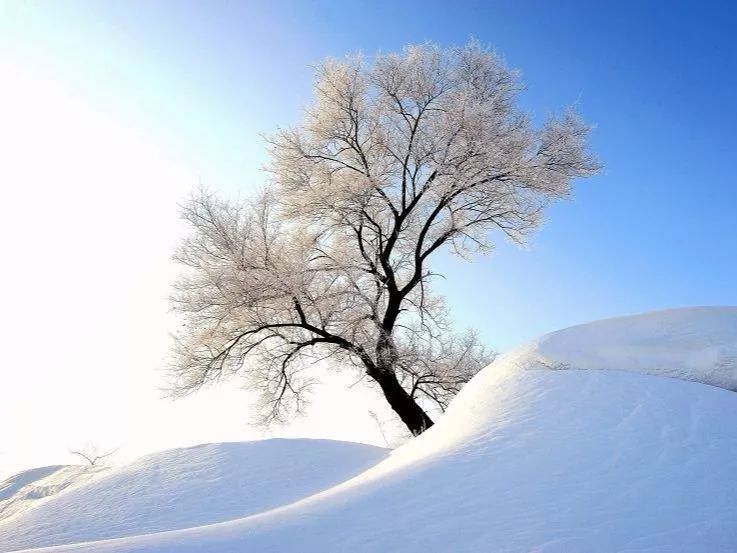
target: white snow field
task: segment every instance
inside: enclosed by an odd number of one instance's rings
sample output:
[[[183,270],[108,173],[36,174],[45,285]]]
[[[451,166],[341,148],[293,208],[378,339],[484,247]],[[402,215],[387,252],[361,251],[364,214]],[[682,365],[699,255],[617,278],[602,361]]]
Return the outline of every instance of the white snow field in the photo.
[[[0,551],[94,540],[189,527],[237,518],[292,502],[346,480],[381,460],[389,452],[385,449],[369,445],[329,440],[293,439],[274,439],[257,441],[209,444],[154,453],[120,469],[111,469],[105,474],[85,484],[74,486],[49,501],[0,522]]]
[[[13,476],[0,483],[0,521],[49,500],[56,494],[70,487],[75,486],[87,481],[96,475],[107,470],[104,466],[74,465],[54,465],[27,470]]]
[[[107,553],[381,552],[604,553],[737,552],[737,394],[729,390],[737,385],[737,307],[672,310],[593,323],[553,333],[498,358],[465,387],[434,427],[356,477],[299,501],[230,521],[160,533],[59,547],[53,551]],[[11,543],[8,536],[21,534],[17,528],[0,527],[0,541],[6,549],[13,544],[48,543],[34,538],[56,523],[62,527],[75,522],[75,508],[95,527],[116,526],[120,515],[116,509],[90,510],[77,501],[52,514],[50,506],[72,496],[72,490],[15,519],[29,538]],[[205,496],[181,509],[183,519],[190,508],[204,514],[222,501],[236,501],[225,493],[214,502]],[[65,537],[68,542],[87,540],[90,533],[80,527]],[[146,516],[159,516],[150,504],[139,522],[144,533]],[[188,486],[187,478],[175,473],[176,486]],[[279,479],[277,467],[258,476]],[[230,494],[240,497],[242,487],[231,487]],[[146,493],[147,484],[129,493]],[[222,466],[224,474],[238,466]]]

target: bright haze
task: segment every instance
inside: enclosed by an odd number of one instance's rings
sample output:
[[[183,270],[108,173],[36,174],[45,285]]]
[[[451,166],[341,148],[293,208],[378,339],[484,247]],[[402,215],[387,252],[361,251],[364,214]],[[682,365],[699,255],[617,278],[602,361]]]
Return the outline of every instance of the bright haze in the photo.
[[[119,461],[152,450],[209,441],[248,439],[265,435],[249,425],[251,396],[232,383],[172,404],[162,390],[172,321],[167,300],[176,271],[170,256],[183,230],[176,205],[201,183],[231,197],[250,194],[265,182],[263,135],[296,122],[310,97],[311,66],[328,56],[398,50],[408,43],[464,44],[471,36],[496,48],[510,66],[521,69],[527,89],[522,103],[538,120],[570,103],[595,127],[593,145],[606,171],[578,187],[574,201],[554,207],[543,230],[524,251],[504,244],[493,255],[465,265],[446,255],[436,267],[448,277],[437,282],[460,326],[475,326],[490,346],[500,350],[547,331],[598,318],[675,306],[737,304],[737,193],[733,171],[737,50],[732,33],[737,15],[730,3],[686,6],[662,2],[620,2],[615,5],[487,3],[299,2],[212,4],[197,2],[28,2],[0,2],[0,127],[2,292],[0,418],[0,477],[27,467],[75,461],[68,451],[88,442],[119,449]],[[355,385],[339,405],[324,387],[309,417],[271,435],[327,437],[385,445],[370,409],[386,420],[390,415],[371,393]]]

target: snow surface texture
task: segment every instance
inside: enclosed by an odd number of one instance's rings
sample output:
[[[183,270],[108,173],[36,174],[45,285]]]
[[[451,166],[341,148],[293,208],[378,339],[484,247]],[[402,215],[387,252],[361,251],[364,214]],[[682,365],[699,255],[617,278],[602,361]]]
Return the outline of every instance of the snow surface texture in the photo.
[[[621,370],[700,382],[737,391],[737,308],[706,308],[677,309],[650,313],[633,317],[620,317],[577,326],[548,334],[532,345],[539,360],[550,366],[606,370]]]
[[[157,534],[61,547],[55,551],[88,551],[96,553],[191,553],[342,551],[360,552],[487,551],[496,553],[547,552],[709,553],[737,551],[737,425],[732,424],[737,407],[737,394],[717,387],[734,388],[734,354],[737,343],[737,308],[701,308],[669,311],[594,323],[551,334],[497,359],[466,386],[435,427],[393,452],[390,457],[351,480],[291,504],[232,521]],[[115,519],[115,513],[97,513],[98,518]]]
[[[386,456],[387,450],[375,446],[328,440],[285,440],[276,439],[250,442],[209,444],[187,448],[170,450],[146,456],[129,466],[110,470],[106,475],[61,494],[53,500],[0,523],[0,551],[94,540],[183,528],[237,518],[289,503],[348,479]]]
[[[54,465],[24,471],[0,483],[0,523],[4,520],[47,501],[63,490],[83,483],[107,469],[103,466],[75,465]]]

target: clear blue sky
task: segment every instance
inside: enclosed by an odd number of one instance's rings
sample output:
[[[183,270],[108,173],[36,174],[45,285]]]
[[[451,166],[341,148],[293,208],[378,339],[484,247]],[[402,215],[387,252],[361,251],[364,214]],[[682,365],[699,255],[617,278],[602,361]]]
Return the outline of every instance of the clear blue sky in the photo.
[[[495,47],[511,66],[521,69],[527,89],[522,102],[538,118],[574,102],[587,121],[597,125],[592,144],[606,167],[602,175],[579,185],[575,200],[552,209],[548,223],[526,251],[502,244],[494,255],[466,265],[445,257],[438,265],[449,277],[440,284],[459,323],[478,327],[490,344],[503,349],[540,333],[595,318],[683,305],[737,304],[737,180],[734,173],[737,120],[737,4],[730,2],[543,2],[399,2],[395,1],[175,2],[9,2],[0,4],[0,45],[14,50],[15,56],[58,76],[91,102],[125,117],[174,157],[184,159],[210,188],[247,193],[264,181],[259,168],[265,159],[260,134],[296,122],[310,95],[311,66],[326,56],[396,50],[408,43],[429,40],[443,44],[462,43],[472,36]]]

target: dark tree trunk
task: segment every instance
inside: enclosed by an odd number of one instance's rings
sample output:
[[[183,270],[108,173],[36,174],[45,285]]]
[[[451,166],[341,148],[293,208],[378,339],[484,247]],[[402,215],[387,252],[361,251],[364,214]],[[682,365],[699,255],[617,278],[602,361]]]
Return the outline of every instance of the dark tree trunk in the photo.
[[[382,322],[380,336],[376,348],[376,360],[365,363],[368,369],[367,373],[379,384],[387,401],[413,435],[418,436],[434,424],[430,418],[410,394],[402,386],[396,376],[393,367],[397,359],[397,353],[392,334],[396,322],[401,312],[401,305],[404,296],[397,289],[392,276],[389,286],[389,301]]]
[[[417,436],[429,428],[434,424],[432,420],[410,395],[401,385],[393,372],[375,370],[368,373],[380,386],[388,402],[414,436]]]

